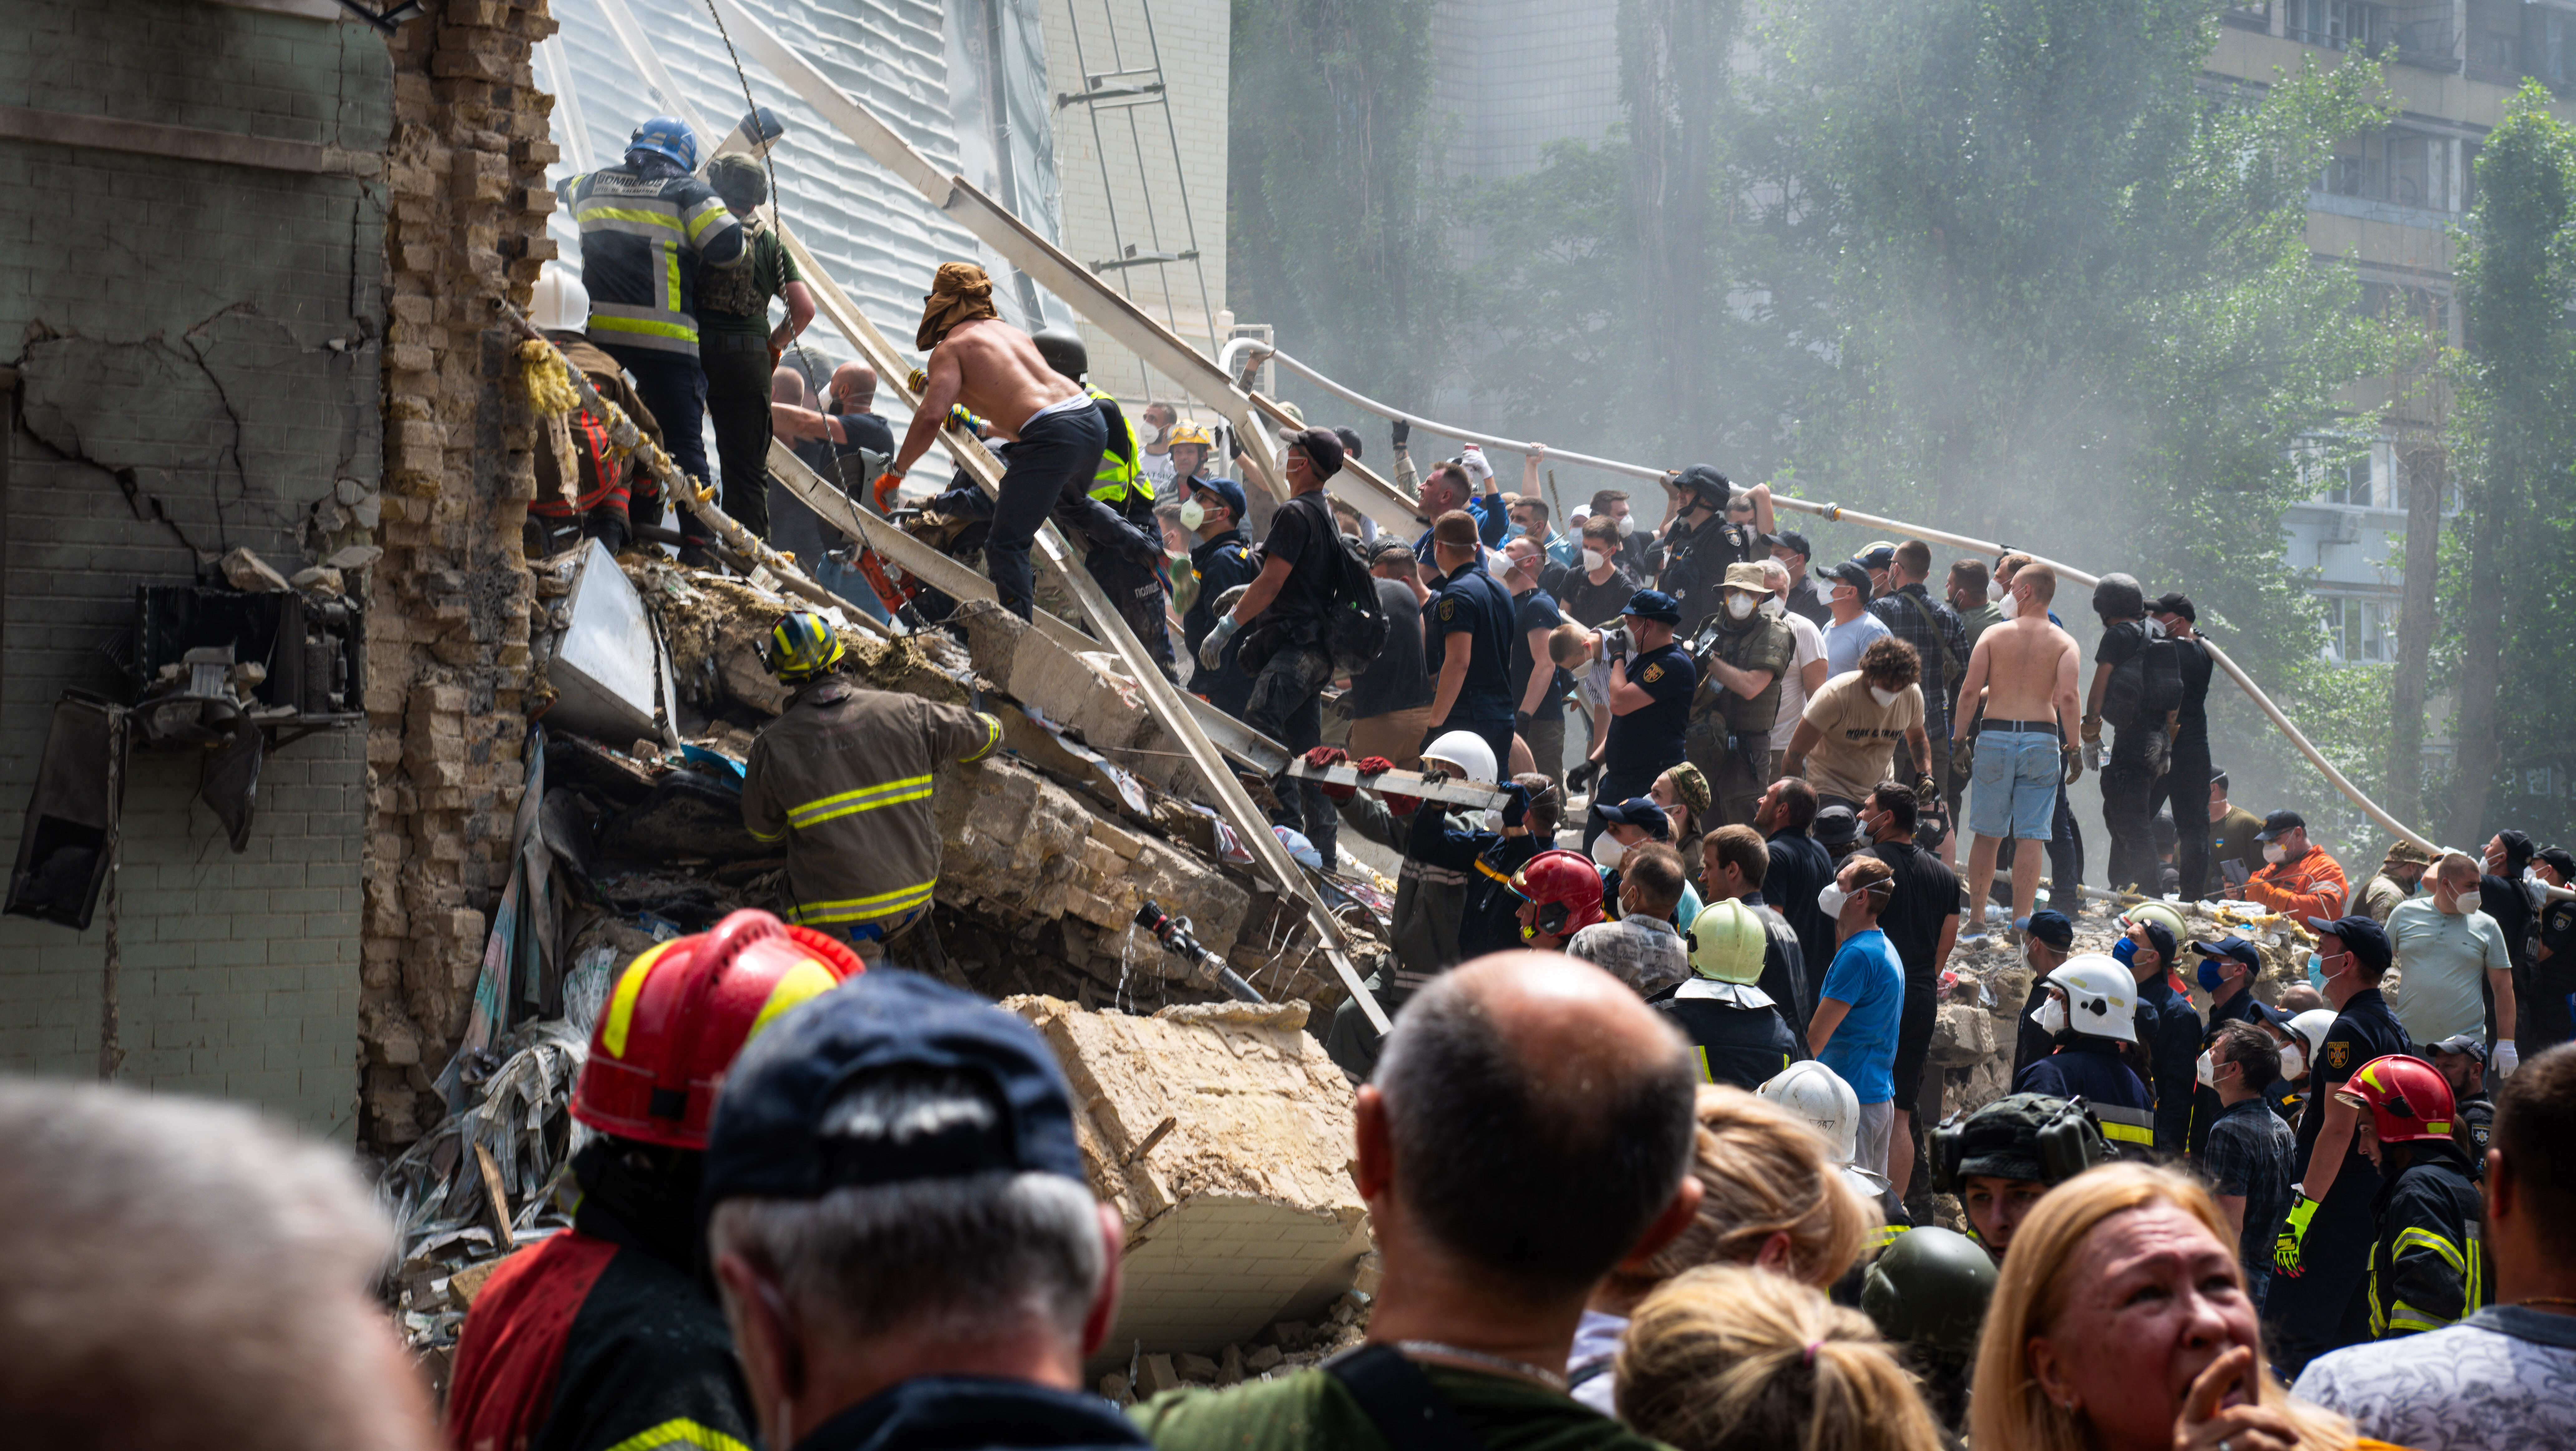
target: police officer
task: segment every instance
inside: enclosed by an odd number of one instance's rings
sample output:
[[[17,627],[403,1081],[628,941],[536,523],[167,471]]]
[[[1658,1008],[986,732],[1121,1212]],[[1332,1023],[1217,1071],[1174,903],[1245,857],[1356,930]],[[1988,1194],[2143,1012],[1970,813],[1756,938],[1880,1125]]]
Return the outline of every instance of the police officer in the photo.
[[[1793,667],[1797,640],[1769,593],[1764,570],[1759,563],[1735,563],[1726,568],[1716,608],[1697,629],[1690,651],[1702,674],[1691,705],[1687,744],[1690,760],[1710,782],[1719,825],[1750,825],[1770,777],[1770,736],[1777,719],[1784,675]]]
[[[1472,515],[1452,510],[1434,522],[1433,549],[1440,575],[1438,588],[1425,607],[1426,654],[1436,685],[1425,741],[1451,731],[1467,731],[1488,743],[1498,764],[1510,759],[1513,734],[1513,707],[1509,677],[1511,655],[1520,644],[1510,595],[1505,585],[1488,571]]]
[[[2071,1099],[2081,1096],[2100,1121],[2101,1130],[2126,1158],[2148,1158],[2153,1150],[2155,1119],[2147,1086],[2122,1059],[2120,1044],[2137,1042],[2137,984],[2129,969],[2106,954],[2084,953],[2070,958],[2047,976],[2048,999],[2038,1009],[2037,1022],[2058,1044],[2055,1052],[2030,1064],[2014,1082],[2013,1092]]]
[[[936,772],[943,764],[980,762],[1000,745],[1002,722],[989,714],[905,694],[864,690],[834,672],[846,653],[833,627],[822,616],[800,611],[785,616],[772,630],[769,667],[794,692],[782,716],[759,733],[746,762],[742,801],[743,824],[755,840],[785,844],[791,921],[850,938],[862,958],[877,961],[928,918],[940,871],[942,837],[931,808]],[[908,955],[933,966],[940,961],[936,933],[923,931]]]
[[[1085,567],[1168,680],[1177,680],[1165,606],[1167,590],[1160,551],[1150,546],[1156,535],[1151,484],[1141,472],[1142,449],[1133,425],[1114,398],[1087,382],[1087,347],[1073,330],[1057,323],[1032,334],[1031,341],[1052,370],[1081,385],[1103,419],[1107,440],[1087,494],[1127,528],[1119,529],[1094,512],[1087,521]]]
[[[1675,512],[1663,540],[1657,588],[1674,599],[1682,611],[1685,637],[1697,634],[1699,624],[1720,607],[1719,591],[1729,565],[1758,562],[1768,556],[1773,518],[1767,485],[1738,496],[1726,476],[1706,464],[1692,466],[1663,481]]]
[[[2297,1131],[2300,1182],[2276,1252],[2276,1269],[2263,1310],[2275,1338],[2275,1365],[2291,1378],[2316,1355],[2368,1338],[2368,1308],[2364,1288],[2372,1236],[2372,1203],[2382,1184],[2378,1168],[2362,1153],[2355,1134],[2358,1110],[2334,1092],[2367,1061],[2408,1052],[2408,1041],[2378,987],[2394,956],[2385,929],[2367,916],[2350,915],[2331,921],[2311,917],[2326,997],[2337,1012],[2311,1064],[2309,1090]]]
[[[2299,1038],[2293,1026],[2293,1016],[2252,996],[2250,982],[2262,972],[2259,950],[2245,939],[2232,936],[2214,941],[2193,941],[2188,945],[2197,958],[2195,981],[2212,996],[2212,1005],[2200,1041],[2200,1051],[2209,1051],[2225,1021],[2243,1021],[2261,1028],[2284,1053]],[[2211,1125],[2224,1107],[2215,1088],[2196,1082],[2186,1152],[2196,1158],[2206,1142]],[[2278,1112],[2284,1104],[2295,1100],[2296,1090],[2278,1079],[2258,1092]]]
[[[2204,1026],[2190,1000],[2173,988],[2171,970],[2187,932],[2178,913],[2162,903],[2148,902],[2131,909],[2122,920],[2124,934],[2114,942],[2111,956],[2132,972],[2137,985],[2140,1043],[2148,1058],[2149,1086],[2155,1110],[2155,1150],[2160,1156],[2177,1157],[2185,1153],[2197,1080],[2195,1066]]]
[[[2453,1097],[2453,1135],[2467,1157],[2472,1178],[2482,1182],[2496,1108],[2484,1085],[2489,1050],[2480,1033],[2464,1032],[2428,1046],[2423,1057],[2441,1074]]]
[[[1230,603],[1228,592],[1251,584],[1261,572],[1241,531],[1247,501],[1241,485],[1232,479],[1187,477],[1180,522],[1196,536],[1189,555],[1200,584],[1183,619],[1183,639],[1193,658]],[[1201,665],[1192,676],[1191,689],[1216,708],[1239,719],[1247,708],[1254,679],[1239,666],[1240,637],[1226,643],[1214,667]]]

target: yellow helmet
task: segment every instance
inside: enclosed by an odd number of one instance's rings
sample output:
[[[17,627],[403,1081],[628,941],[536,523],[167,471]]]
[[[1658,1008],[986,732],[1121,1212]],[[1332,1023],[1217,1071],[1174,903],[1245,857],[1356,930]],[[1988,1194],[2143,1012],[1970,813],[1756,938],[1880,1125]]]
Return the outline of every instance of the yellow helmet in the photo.
[[[1729,899],[1708,904],[1697,914],[1686,936],[1691,966],[1700,977],[1740,986],[1759,982],[1765,962],[1769,935],[1754,911],[1738,900]]]
[[[770,670],[783,682],[797,683],[830,671],[844,658],[844,647],[831,623],[820,615],[800,610],[785,615],[772,629],[768,661]]]
[[[1166,447],[1176,447],[1184,445],[1195,445],[1205,449],[1213,449],[1213,440],[1208,430],[1195,422],[1178,424],[1170,432]]]

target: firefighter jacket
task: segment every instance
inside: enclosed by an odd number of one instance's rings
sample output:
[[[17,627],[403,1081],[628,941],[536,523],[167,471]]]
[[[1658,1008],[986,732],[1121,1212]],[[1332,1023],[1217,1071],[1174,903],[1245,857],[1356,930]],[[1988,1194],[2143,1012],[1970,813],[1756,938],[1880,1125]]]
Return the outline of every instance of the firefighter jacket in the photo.
[[[2244,890],[2245,898],[2274,912],[2300,919],[2315,917],[2331,920],[2341,916],[2350,890],[2344,871],[2323,849],[2312,847],[2298,860],[2265,866],[2250,878]]]
[[[2470,1178],[2468,1161],[2453,1140],[2445,1139],[2408,1142],[2407,1163],[2383,1183],[2373,1205],[2376,1235],[2370,1254],[2368,1288],[2371,1333],[2381,1339],[2437,1329],[2454,1323],[2490,1302],[2492,1275],[2480,1234],[2482,1197]]]
[[[942,838],[931,807],[935,772],[946,763],[981,761],[1001,742],[1001,722],[991,715],[906,694],[866,690],[841,677],[828,677],[800,689],[781,718],[760,732],[746,763],[742,806],[745,828],[759,841],[786,844],[791,922],[870,935],[895,927],[930,904],[939,875]]]
[[[2031,1062],[2011,1085],[2015,1093],[2035,1093],[2062,1098],[2082,1098],[2092,1111],[2102,1131],[2121,1158],[2144,1161],[2154,1157],[2155,1121],[2148,1085],[2124,1062],[2118,1041],[2094,1035],[2067,1034],[2057,1052]]]
[[[626,1160],[627,1149],[613,1140],[585,1148],[574,1165],[583,1192],[574,1227],[504,1259],[476,1297],[460,1334],[444,1419],[448,1445],[460,1451],[744,1451],[756,1444],[755,1419],[723,1313],[693,1270],[703,1245],[693,1189]]]
[[[642,496],[650,506],[641,512],[659,518],[659,485],[642,463],[642,450],[621,459],[610,449],[608,424],[585,409],[576,409],[567,420],[576,475],[574,498],[565,500],[560,467],[550,442],[542,436],[535,451],[536,497],[527,507],[530,514],[548,518],[571,518],[611,512],[621,520],[630,514],[631,494]],[[625,413],[655,444],[661,441],[660,427],[614,360],[577,334],[555,333],[549,335],[573,365],[581,370],[604,400]]]
[[[739,257],[745,245],[745,230],[706,183],[691,174],[621,165],[568,178],[556,188],[565,197],[582,239],[582,279],[591,299],[590,336],[594,342],[696,358],[699,338],[695,315],[696,279],[701,262],[726,263]]]
[[[1717,982],[1696,975],[1649,1003],[1672,1020],[1689,1042],[1697,1079],[1704,1083],[1726,1084],[1751,1091],[1809,1054],[1784,1019],[1778,1004],[1758,987]]]

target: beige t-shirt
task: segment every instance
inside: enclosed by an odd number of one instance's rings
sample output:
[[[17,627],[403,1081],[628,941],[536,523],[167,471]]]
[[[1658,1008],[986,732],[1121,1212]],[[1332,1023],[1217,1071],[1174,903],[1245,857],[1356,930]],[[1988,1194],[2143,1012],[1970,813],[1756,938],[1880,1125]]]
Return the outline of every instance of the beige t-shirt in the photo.
[[[1819,793],[1859,802],[1876,785],[1890,778],[1897,745],[1909,729],[1922,729],[1926,717],[1920,686],[1909,686],[1892,705],[1880,706],[1861,673],[1853,672],[1828,680],[1807,703],[1801,719],[1817,728],[1820,737],[1807,759],[1806,778]],[[1912,777],[1913,760],[1908,755],[1905,776]]]

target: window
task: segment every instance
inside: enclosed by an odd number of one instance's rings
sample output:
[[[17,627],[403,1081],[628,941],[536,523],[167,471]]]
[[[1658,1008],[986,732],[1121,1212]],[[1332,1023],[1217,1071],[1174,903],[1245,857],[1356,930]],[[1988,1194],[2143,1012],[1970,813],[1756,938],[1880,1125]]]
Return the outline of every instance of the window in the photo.
[[[2385,601],[2363,596],[2324,596],[2323,600],[2329,651],[2338,664],[2386,663],[2396,658],[2392,611]]]
[[[2286,30],[2289,38],[2336,49],[2370,49],[2387,43],[2390,37],[2385,7],[2355,0],[2286,0]]]
[[[2576,28],[2571,28],[2571,17],[2558,11],[2544,11],[2538,17],[2537,37],[2539,54],[2532,57],[2534,72],[2553,86],[2564,86],[2576,80],[2576,42]]]
[[[2326,474],[2327,485],[2323,497],[2328,503],[2368,506],[2373,503],[2372,466],[2370,456],[2366,453],[2330,470]]]
[[[2383,132],[2336,143],[2317,188],[2329,194],[2390,202],[2410,207],[2449,210],[2450,139],[2426,133],[2393,128]]]
[[[2450,345],[2448,295],[2425,288],[2401,286],[2389,283],[2365,281],[2362,286],[2361,314],[2393,327],[2410,326],[2419,331],[2430,345],[2440,347]]]

